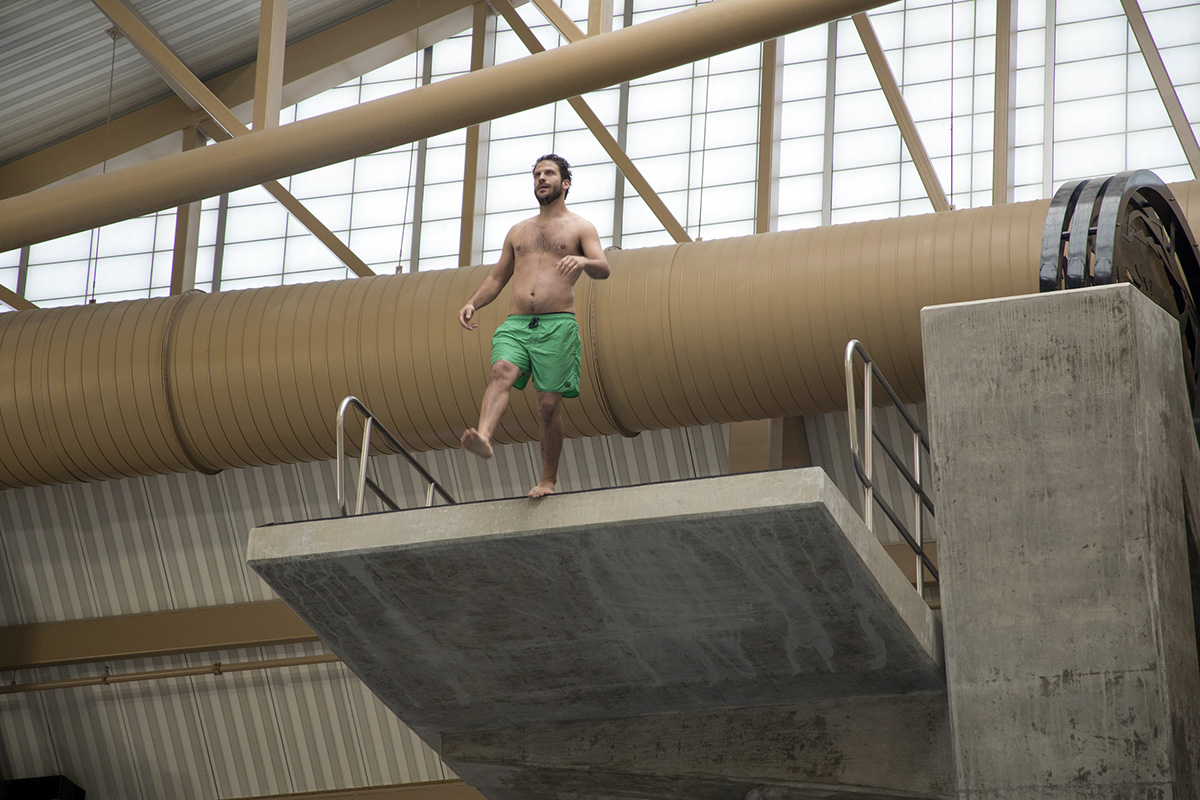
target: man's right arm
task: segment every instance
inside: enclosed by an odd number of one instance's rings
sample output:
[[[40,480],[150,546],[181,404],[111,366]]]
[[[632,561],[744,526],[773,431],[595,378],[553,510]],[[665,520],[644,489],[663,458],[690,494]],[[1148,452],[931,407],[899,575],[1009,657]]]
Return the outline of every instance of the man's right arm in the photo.
[[[478,324],[472,321],[475,311],[493,301],[512,277],[515,261],[515,253],[511,240],[512,230],[506,236],[501,255],[497,263],[481,283],[469,300],[459,311],[458,318],[461,326],[468,330],[475,330]]]

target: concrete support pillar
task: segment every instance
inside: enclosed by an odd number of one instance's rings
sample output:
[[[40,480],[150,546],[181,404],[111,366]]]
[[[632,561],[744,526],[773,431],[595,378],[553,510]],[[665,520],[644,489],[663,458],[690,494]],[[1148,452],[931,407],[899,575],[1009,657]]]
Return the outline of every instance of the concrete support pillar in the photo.
[[[1200,460],[1183,376],[1178,327],[1168,314],[1129,285],[926,308],[921,314],[935,475],[948,686],[960,798],[975,800],[1193,798],[1200,796],[1200,674],[1191,577],[1199,565],[1196,531],[1200,518]]]

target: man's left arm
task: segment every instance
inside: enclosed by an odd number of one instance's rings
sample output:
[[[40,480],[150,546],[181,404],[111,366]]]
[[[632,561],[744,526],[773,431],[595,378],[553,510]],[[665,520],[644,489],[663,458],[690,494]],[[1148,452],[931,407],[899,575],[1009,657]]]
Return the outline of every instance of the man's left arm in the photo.
[[[607,279],[611,271],[599,239],[598,233],[592,224],[581,218],[578,227],[579,243],[581,254],[564,256],[558,263],[558,271],[566,277],[581,270],[594,279]]]

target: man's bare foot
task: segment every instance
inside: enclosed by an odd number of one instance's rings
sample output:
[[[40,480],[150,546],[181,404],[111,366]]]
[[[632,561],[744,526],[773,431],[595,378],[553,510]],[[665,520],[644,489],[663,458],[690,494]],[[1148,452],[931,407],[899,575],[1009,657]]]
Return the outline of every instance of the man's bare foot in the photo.
[[[546,496],[555,492],[555,481],[549,480],[543,480],[530,490],[527,496],[534,499]]]
[[[493,449],[489,441],[480,434],[476,428],[468,428],[463,434],[460,440],[463,448],[484,459],[490,459],[493,455]]]

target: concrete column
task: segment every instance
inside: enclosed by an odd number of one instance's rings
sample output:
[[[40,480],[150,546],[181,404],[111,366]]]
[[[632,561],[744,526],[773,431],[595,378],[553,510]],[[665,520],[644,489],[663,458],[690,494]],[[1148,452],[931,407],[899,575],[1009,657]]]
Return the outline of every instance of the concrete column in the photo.
[[[1200,518],[1200,460],[1183,378],[1178,326],[1170,316],[1128,284],[1100,288],[927,308],[922,315],[928,406],[932,431],[949,699],[960,797],[974,800],[1190,798],[1200,797],[1200,673],[1191,581],[1199,562],[1195,530]]]

